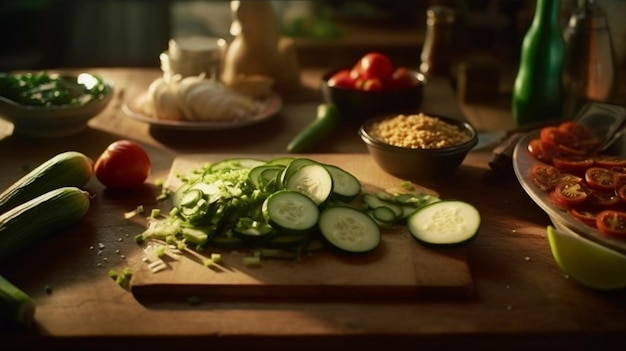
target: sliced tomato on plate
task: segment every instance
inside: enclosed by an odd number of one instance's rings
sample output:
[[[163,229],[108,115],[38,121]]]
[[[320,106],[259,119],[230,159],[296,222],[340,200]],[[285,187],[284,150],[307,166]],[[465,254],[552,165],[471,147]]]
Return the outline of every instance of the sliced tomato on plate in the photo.
[[[554,166],[563,171],[573,172],[577,174],[582,173],[595,164],[593,158],[585,156],[562,155],[553,157],[552,162]]]
[[[579,139],[573,134],[561,131],[557,126],[548,126],[542,128],[539,135],[540,139],[547,143],[554,143],[557,145],[562,144],[570,146],[574,146]]]
[[[533,157],[539,160],[547,162],[551,162],[552,158],[560,154],[557,145],[553,143],[547,143],[539,138],[535,138],[529,142],[528,146],[528,150]]]
[[[554,193],[554,198],[558,203],[563,205],[569,208],[573,206],[582,204],[586,200],[588,196],[588,192],[585,186],[581,182],[569,181],[562,181],[555,186]]]
[[[531,167],[530,172],[530,176],[535,185],[541,190],[546,192],[554,189],[555,185],[560,181],[562,177],[562,173],[554,166],[542,163],[536,163]]]
[[[608,191],[592,190],[588,192],[588,197],[587,202],[591,205],[593,205],[601,208],[605,208],[614,206],[620,203],[620,198],[615,191]]]
[[[606,155],[596,155],[593,157],[596,166],[602,167],[610,169],[615,168],[626,168],[626,158],[622,156]]]
[[[613,210],[605,210],[597,214],[596,221],[596,225],[599,231],[605,235],[623,237],[621,238],[626,238],[626,212],[619,211]]]
[[[605,168],[599,167],[589,167],[585,172],[585,180],[589,186],[593,188],[598,190],[610,192],[615,190],[615,173],[612,171]]]
[[[581,222],[592,227],[596,228],[596,220],[598,211],[580,207],[575,207],[568,210],[569,214],[576,219]]]
[[[559,131],[575,136],[579,140],[585,140],[594,138],[590,129],[586,126],[582,124],[575,121],[565,121],[560,123],[557,127]]]

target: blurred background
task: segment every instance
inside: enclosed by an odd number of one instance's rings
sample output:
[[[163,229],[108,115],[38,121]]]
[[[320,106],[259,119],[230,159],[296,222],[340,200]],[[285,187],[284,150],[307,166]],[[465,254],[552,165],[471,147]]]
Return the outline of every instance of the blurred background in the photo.
[[[1,0],[0,5],[0,29],[3,34],[3,46],[0,52],[0,71],[70,67],[159,67],[159,54],[167,49],[169,39],[178,35],[197,34],[221,37],[230,41],[229,28],[232,20],[229,1],[211,0]],[[522,39],[534,13],[535,0],[318,0],[314,1],[272,1],[283,34],[294,38],[301,66],[336,66],[350,64],[367,51],[378,50],[385,52],[397,63],[413,67],[418,67],[426,30],[426,10],[430,5],[440,4],[450,6],[456,12],[455,27],[458,35],[453,43],[458,61],[477,56],[504,67],[503,72],[514,72]],[[619,16],[626,12],[626,0],[596,0],[607,12],[618,66],[624,68],[626,25]],[[562,0],[563,26],[580,0]]]

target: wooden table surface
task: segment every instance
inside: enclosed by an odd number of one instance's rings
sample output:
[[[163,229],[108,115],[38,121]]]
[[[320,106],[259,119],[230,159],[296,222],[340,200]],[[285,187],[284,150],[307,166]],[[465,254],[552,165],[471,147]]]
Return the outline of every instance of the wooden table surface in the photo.
[[[567,347],[571,349],[605,346],[626,345],[626,296],[623,291],[605,292],[593,291],[567,279],[552,258],[545,233],[548,218],[525,193],[514,177],[490,178],[488,165],[490,150],[473,151],[452,178],[422,184],[438,191],[442,197],[455,197],[475,204],[483,218],[479,237],[468,247],[468,258],[475,291],[467,298],[431,298],[299,301],[279,299],[265,301],[208,301],[193,307],[185,301],[139,301],[108,277],[109,268],[120,270],[141,259],[141,251],[131,238],[144,228],[137,220],[124,219],[123,214],[139,205],[152,206],[159,191],[153,181],[166,177],[176,155],[195,153],[235,154],[282,153],[293,136],[314,118],[316,106],[321,100],[318,91],[321,69],[302,72],[302,83],[311,90],[307,99],[287,102],[276,117],[261,124],[236,130],[215,132],[181,132],[153,130],[146,124],[127,118],[121,110],[124,101],[145,90],[150,82],[161,74],[157,69],[93,69],[115,82],[116,96],[106,110],[91,121],[88,129],[76,135],[52,139],[32,139],[12,135],[12,125],[0,120],[0,186],[4,188],[24,174],[25,167],[33,167],[60,152],[75,149],[95,158],[113,141],[124,138],[135,140],[145,147],[153,161],[153,173],[145,187],[124,194],[108,192],[94,179],[86,186],[95,195],[91,211],[79,224],[32,247],[15,259],[0,265],[0,274],[30,294],[37,304],[36,324],[27,330],[0,330],[1,349],[38,348],[68,350],[102,349],[111,350],[132,348],[153,349],[218,348],[222,350],[291,350],[409,348],[447,349],[454,346],[473,349],[515,349]],[[423,109],[428,112],[469,119],[480,130],[496,130],[512,126],[507,113],[473,106],[459,106],[447,81],[434,79],[426,88]],[[366,153],[353,126],[347,126],[312,153]],[[99,244],[103,244],[102,254],[98,254]]]

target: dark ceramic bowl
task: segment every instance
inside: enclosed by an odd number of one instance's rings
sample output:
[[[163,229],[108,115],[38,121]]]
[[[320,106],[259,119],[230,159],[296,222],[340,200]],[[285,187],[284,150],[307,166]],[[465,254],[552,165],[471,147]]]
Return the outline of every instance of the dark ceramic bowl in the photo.
[[[464,160],[467,154],[478,142],[477,133],[471,125],[463,121],[449,117],[429,115],[447,123],[457,126],[470,136],[470,140],[462,144],[453,146],[433,149],[411,148],[391,145],[373,137],[370,132],[374,123],[396,115],[386,115],[371,118],[364,122],[359,129],[359,135],[365,143],[370,154],[381,168],[391,174],[406,180],[446,177],[452,174]]]
[[[14,124],[13,134],[35,137],[61,137],[80,132],[87,127],[88,121],[103,111],[112,99],[114,94],[113,82],[104,79],[105,90],[101,96],[79,105],[33,106],[25,106],[0,95],[0,118]],[[87,73],[74,74],[61,72],[57,75],[63,77],[70,84],[84,84],[79,81],[96,79],[94,75]]]
[[[410,71],[420,83],[415,86],[407,89],[395,90],[367,91],[337,87],[332,87],[328,85],[328,81],[333,74],[340,70],[335,70],[323,75],[322,92],[324,100],[328,103],[334,103],[337,107],[343,119],[347,121],[356,123],[358,125],[367,119],[377,115],[397,113],[410,113],[418,110],[422,103],[423,95],[423,91],[426,81],[424,75],[418,72]]]

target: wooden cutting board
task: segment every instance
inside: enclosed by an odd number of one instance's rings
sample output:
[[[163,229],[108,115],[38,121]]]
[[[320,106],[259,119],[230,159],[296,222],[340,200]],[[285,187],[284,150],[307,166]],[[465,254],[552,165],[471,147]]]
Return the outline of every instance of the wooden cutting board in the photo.
[[[461,248],[438,250],[426,248],[413,239],[403,225],[396,228],[383,230],[382,244],[371,253],[355,256],[326,251],[303,255],[300,260],[263,260],[259,266],[246,266],[242,259],[250,254],[246,250],[226,251],[208,249],[203,254],[187,253],[180,259],[167,261],[170,267],[154,274],[144,262],[134,267],[130,290],[138,297],[199,296],[230,298],[250,298],[281,297],[304,298],[341,297],[346,298],[379,297],[452,296],[469,296],[472,290],[472,281],[465,250]],[[402,181],[382,171],[367,154],[320,154],[305,156],[318,161],[339,166],[355,175],[361,182],[365,191],[375,191],[399,186]],[[265,160],[284,155],[239,155],[183,155],[174,161],[166,186],[174,188],[178,185],[176,174],[184,174],[206,163],[218,161],[231,157],[252,157]],[[212,253],[222,253],[222,259],[219,264],[207,268],[200,263],[204,255],[208,256]]]

